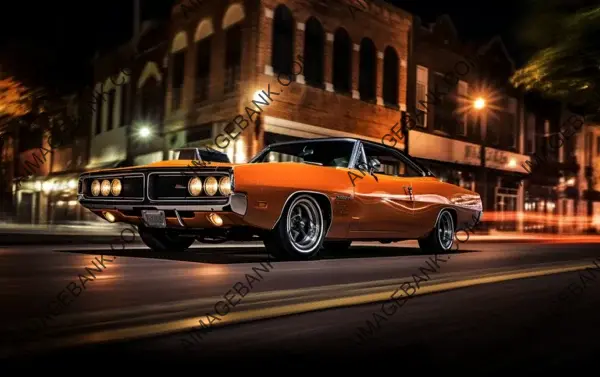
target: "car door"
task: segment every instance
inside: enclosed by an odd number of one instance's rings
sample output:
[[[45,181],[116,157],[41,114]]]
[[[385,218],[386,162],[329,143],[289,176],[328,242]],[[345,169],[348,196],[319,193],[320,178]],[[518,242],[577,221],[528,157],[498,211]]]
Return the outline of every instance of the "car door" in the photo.
[[[403,176],[399,174],[400,160],[386,148],[373,143],[365,144],[363,142],[356,165],[363,168],[353,170],[354,199],[356,204],[350,228],[351,236],[355,238],[371,239],[376,238],[407,238],[413,230],[413,205],[411,189],[411,178]],[[376,158],[382,163],[378,170],[370,174],[365,165],[370,158]]]

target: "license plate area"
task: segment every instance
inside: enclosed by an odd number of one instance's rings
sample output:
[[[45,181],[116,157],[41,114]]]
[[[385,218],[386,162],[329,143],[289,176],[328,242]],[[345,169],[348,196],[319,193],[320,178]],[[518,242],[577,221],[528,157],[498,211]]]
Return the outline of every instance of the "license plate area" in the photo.
[[[142,210],[142,219],[146,225],[146,226],[154,228],[166,228],[166,221],[165,212],[161,210]]]

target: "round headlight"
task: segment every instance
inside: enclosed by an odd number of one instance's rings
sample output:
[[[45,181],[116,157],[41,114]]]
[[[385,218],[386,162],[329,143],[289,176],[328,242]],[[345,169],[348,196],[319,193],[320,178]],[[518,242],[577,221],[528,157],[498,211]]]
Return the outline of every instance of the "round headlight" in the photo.
[[[206,179],[204,184],[204,188],[207,195],[212,196],[216,194],[218,190],[219,185],[216,179],[216,178],[211,176]]]
[[[231,181],[229,177],[225,176],[220,179],[219,184],[219,191],[221,194],[226,196],[231,194],[232,190],[231,189]]]
[[[111,193],[115,196],[119,196],[122,190],[122,185],[120,180],[118,179],[114,179],[111,184]]]
[[[111,182],[108,180],[103,180],[101,184],[101,193],[103,196],[107,196],[110,194],[111,186]]]
[[[98,180],[94,180],[92,183],[91,188],[91,192],[93,196],[98,196],[100,193],[100,183]]]
[[[188,190],[191,196],[198,196],[201,194],[202,190],[202,182],[200,178],[198,177],[194,177],[189,180],[188,185]]]

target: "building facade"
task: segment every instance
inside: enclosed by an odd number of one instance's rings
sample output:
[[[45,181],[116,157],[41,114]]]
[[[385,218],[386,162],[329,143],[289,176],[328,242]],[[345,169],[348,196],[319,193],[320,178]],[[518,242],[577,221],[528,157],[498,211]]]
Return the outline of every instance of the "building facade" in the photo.
[[[354,18],[343,2],[263,1],[205,2],[191,12],[181,12],[186,2],[176,3],[172,13],[165,124],[168,149],[186,146],[211,144],[227,153],[233,162],[245,162],[269,143],[293,139],[332,136],[359,136],[379,141],[399,119],[399,111],[405,107],[409,31],[412,18],[410,14],[382,2],[369,3],[369,8]],[[275,101],[261,109],[256,106],[263,90],[267,95],[270,90]],[[240,133],[232,122],[237,115],[242,115],[250,124]],[[224,132],[238,137],[218,137]],[[290,75],[290,80],[277,80]]]
[[[409,152],[438,174],[441,179],[476,191],[481,194],[484,204],[485,218],[495,230],[510,231],[558,233],[581,232],[598,228],[599,207],[595,201],[594,158],[597,154],[597,126],[585,123],[576,133],[566,132],[574,121],[574,114],[561,102],[543,98],[534,93],[522,93],[509,84],[509,79],[516,67],[500,38],[494,38],[486,45],[473,47],[462,42],[449,16],[441,16],[431,25],[423,26],[419,19],[415,17],[411,56],[409,63],[408,110],[410,114],[419,114],[417,121],[422,127],[413,128],[409,134]],[[557,136],[571,133],[570,137],[560,136],[561,142],[557,142]]]
[[[420,126],[412,128],[409,133],[409,154],[419,159],[443,180],[478,192],[482,197],[485,212],[499,215],[498,229],[514,231],[521,227],[516,219],[509,219],[502,214],[513,214],[522,207],[525,195],[523,187],[517,184],[518,180],[526,175],[525,164],[530,158],[523,151],[523,96],[519,91],[510,86],[508,79],[515,68],[501,40],[497,38],[478,48],[462,43],[449,16],[441,16],[434,23],[426,26],[416,17],[414,29],[412,53],[409,68],[410,81],[408,110],[416,119]]]
[[[50,98],[45,105],[45,111],[36,115],[32,114],[16,122],[11,137],[15,140],[14,159],[13,201],[15,205],[14,217],[17,222],[36,224],[56,224],[83,221],[86,215],[77,202],[76,192],[78,175],[84,171],[88,157],[89,145],[87,135],[88,119],[82,111],[82,102],[89,96],[83,91],[67,96]]]

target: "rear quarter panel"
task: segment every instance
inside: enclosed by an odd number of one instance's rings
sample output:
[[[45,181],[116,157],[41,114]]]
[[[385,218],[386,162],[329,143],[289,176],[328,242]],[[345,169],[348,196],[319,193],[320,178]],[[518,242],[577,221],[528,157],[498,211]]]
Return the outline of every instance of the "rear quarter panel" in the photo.
[[[414,199],[415,230],[414,231],[417,237],[423,237],[433,229],[439,214],[445,208],[453,210],[457,219],[456,230],[468,228],[474,223],[473,216],[477,219],[482,210],[481,200],[479,194],[452,184],[439,181],[439,179],[431,177],[417,178],[412,182]]]

